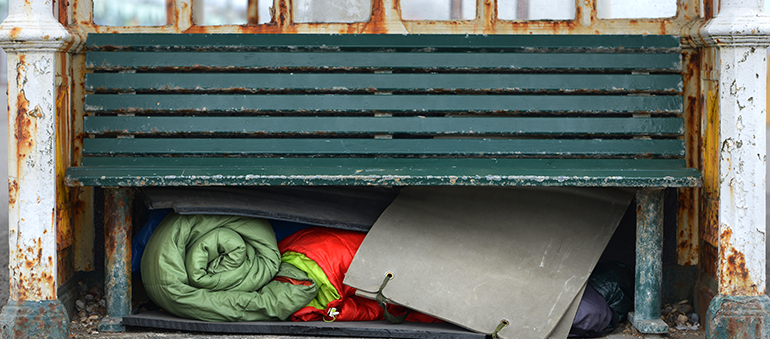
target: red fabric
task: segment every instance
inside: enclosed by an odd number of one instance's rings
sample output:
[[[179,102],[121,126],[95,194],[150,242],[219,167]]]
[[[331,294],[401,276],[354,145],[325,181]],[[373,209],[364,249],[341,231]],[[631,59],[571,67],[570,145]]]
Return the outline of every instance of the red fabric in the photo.
[[[328,309],[336,308],[339,313],[335,321],[364,321],[379,320],[384,318],[382,308],[373,300],[355,296],[356,289],[343,284],[344,276],[348,269],[350,264],[366,234],[360,232],[320,227],[311,227],[299,231],[289,236],[277,244],[281,253],[288,251],[300,253],[317,263],[340,294],[341,298],[329,303],[326,310],[320,310],[313,307],[307,306],[294,313],[290,319],[294,321],[318,321],[327,318]],[[413,311],[405,320],[409,321],[434,322],[438,320],[434,318]],[[396,314],[403,314],[403,308],[397,309],[389,307],[389,311],[396,311]]]
[[[346,272],[354,256],[365,236],[365,233],[321,227],[311,227],[299,231],[282,240],[278,245],[281,252],[290,251],[301,253],[317,263],[340,294],[341,298],[331,302],[327,306],[327,310],[335,307],[340,314],[335,318],[339,321],[360,321],[375,320],[383,318],[383,311],[375,301],[355,296],[355,289],[342,283]],[[291,317],[291,321],[316,321],[321,320],[328,315],[326,311],[307,306],[294,313]]]

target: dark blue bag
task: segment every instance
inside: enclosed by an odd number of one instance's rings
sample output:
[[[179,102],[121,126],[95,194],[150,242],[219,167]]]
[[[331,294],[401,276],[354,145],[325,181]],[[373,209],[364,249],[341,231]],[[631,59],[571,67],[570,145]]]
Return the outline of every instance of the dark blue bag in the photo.
[[[147,243],[155,229],[166,216],[174,210],[172,209],[159,209],[155,210],[149,210],[148,220],[140,230],[132,239],[132,272],[136,272],[140,269],[142,256]]]

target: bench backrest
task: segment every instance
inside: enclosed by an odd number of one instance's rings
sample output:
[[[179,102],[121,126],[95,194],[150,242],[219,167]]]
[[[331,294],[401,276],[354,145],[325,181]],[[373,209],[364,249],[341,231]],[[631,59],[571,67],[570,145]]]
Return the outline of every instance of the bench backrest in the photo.
[[[85,132],[95,136],[84,141],[84,155],[245,156],[317,156],[526,157],[683,157],[683,120],[676,115],[682,112],[682,80],[678,38],[667,36],[521,36],[263,35],[206,35],[90,34],[88,41],[86,91]]]

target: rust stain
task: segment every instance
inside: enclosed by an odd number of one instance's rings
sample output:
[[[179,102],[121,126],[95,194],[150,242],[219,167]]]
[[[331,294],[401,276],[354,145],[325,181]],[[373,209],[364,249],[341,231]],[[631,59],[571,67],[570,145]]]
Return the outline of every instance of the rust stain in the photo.
[[[17,144],[16,167],[21,166],[22,162],[32,150],[34,146],[33,132],[32,131],[33,127],[36,129],[36,124],[33,126],[33,122],[30,118],[30,111],[29,109],[30,103],[27,99],[24,90],[19,88],[16,102],[15,131],[13,131]],[[27,81],[23,77],[26,72],[26,55],[19,55],[19,62],[17,66],[18,71],[16,80],[17,86],[21,87]]]
[[[719,252],[720,257],[719,294],[733,295],[754,296],[764,294],[766,290],[759,291],[758,286],[752,280],[745,261],[745,255],[731,245],[732,230],[724,225],[719,239],[720,243]]]
[[[56,197],[57,207],[54,222],[56,230],[57,249],[61,250],[73,244],[74,242],[72,223],[72,211],[70,201],[70,189],[65,185],[64,180],[67,168],[70,162],[71,147],[70,143],[71,139],[71,123],[69,105],[69,77],[62,76],[62,85],[57,87],[56,96],[56,114],[58,123],[56,127],[57,131],[55,138],[56,149],[61,151],[56,152],[55,158],[56,164],[55,170],[56,176]],[[60,64],[64,67],[69,64],[66,54],[62,52]]]
[[[79,164],[82,157],[82,149],[83,139],[87,136],[83,131],[84,101],[85,75],[86,71],[84,62],[86,57],[82,54],[73,57],[73,80],[78,83],[72,88],[71,111],[72,132],[73,137],[72,141],[73,151],[70,165],[74,165]]]
[[[55,291],[55,280],[54,276],[45,272],[41,274],[41,279],[38,281],[44,286],[46,290],[53,291]]]
[[[57,16],[60,23],[66,27],[69,23],[69,12],[68,8],[70,7],[70,2],[67,0],[59,0],[61,1],[57,1],[58,6],[56,8],[58,14]]]
[[[497,13],[496,9],[495,2],[491,0],[483,0],[483,13],[481,18],[484,32],[486,34],[495,34],[495,23],[497,19]]]
[[[57,252],[57,259],[58,257],[57,265],[56,280],[61,284],[71,279],[74,275],[75,270],[74,263],[74,251],[72,247],[68,247],[68,248]]]
[[[69,248],[73,250],[73,269],[83,271],[91,271],[94,269],[93,265],[94,255],[93,242],[94,232],[93,228],[92,199],[92,187],[76,187],[71,190],[72,197],[73,221],[73,229],[75,244]]]
[[[290,6],[289,0],[279,0],[278,2],[277,9],[274,9],[273,15],[273,19],[274,19],[277,27],[283,27],[291,24],[292,20],[291,17]]]
[[[9,189],[9,205],[12,206],[16,204],[18,192],[18,185],[17,181],[13,179],[9,179],[8,185]]]
[[[684,69],[683,78],[683,88],[685,100],[684,111],[685,135],[686,159],[688,167],[701,168],[700,157],[702,146],[700,135],[701,124],[700,75],[701,55],[703,50],[691,50],[685,49],[682,53]],[[691,265],[698,264],[700,258],[699,251],[699,241],[700,227],[699,222],[701,199],[701,190],[697,188],[684,188],[679,190],[679,209],[677,215],[677,261],[679,265]]]
[[[698,168],[702,171],[703,181],[703,187],[701,191],[701,203],[699,233],[702,242],[700,248],[700,268],[715,278],[718,278],[719,254],[719,171],[719,138],[718,83],[709,78],[715,66],[714,54],[700,48],[700,73],[706,77],[701,81],[702,87],[699,92],[699,99],[702,127],[699,131],[700,143],[699,161]]]
[[[387,25],[386,27],[385,23],[386,19],[385,12],[386,8],[385,7],[384,0],[372,0],[372,7],[371,18],[367,25],[365,26],[364,31],[371,34],[383,34],[388,33]]]
[[[32,246],[26,247],[21,247],[17,244],[15,254],[15,258],[11,262],[20,263],[15,266],[11,266],[11,272],[15,272],[11,278],[11,283],[14,287],[11,290],[16,292],[16,296],[18,301],[35,300],[41,300],[48,295],[55,296],[55,291],[53,288],[53,279],[46,273],[53,266],[45,266],[45,262],[42,261],[42,239],[38,238],[33,241]]]
[[[119,227],[116,225],[128,225],[128,231],[130,234],[130,228],[132,221],[130,213],[126,213],[125,215],[121,215],[120,212],[126,210],[126,201],[122,199],[119,200],[115,198],[115,191],[118,189],[110,189],[105,191],[105,201],[107,204],[105,207],[105,253],[114,253],[121,248],[116,246],[124,246],[126,234],[121,230],[126,228],[124,227]],[[109,260],[114,260],[113,256],[109,256]],[[117,205],[113,204],[117,201]]]
[[[75,214],[84,214],[86,209],[87,204],[84,200],[77,198],[73,198],[72,208]],[[70,193],[76,197],[80,196],[80,195],[82,188],[78,187],[77,187],[73,189]]]
[[[10,35],[10,39],[13,40],[17,40],[21,32],[22,28],[20,27],[13,27],[11,30]]]
[[[576,19],[579,20],[583,15],[583,7],[579,5],[577,5],[575,9],[576,9]],[[593,23],[593,20],[592,21]]]
[[[34,145],[32,129],[37,125],[30,119],[28,107],[30,103],[26,98],[24,91],[20,90],[17,96],[16,124],[14,133],[17,145],[17,166],[21,164],[21,162],[31,152]]]
[[[258,2],[257,0],[248,0],[247,9],[247,21],[248,25],[257,25],[259,21]]]
[[[714,4],[713,0],[705,0],[703,1],[704,11],[704,19],[707,20],[713,18],[714,14]]]
[[[23,288],[17,288],[16,291],[16,299],[20,301],[20,302],[28,300],[30,298],[28,290]],[[18,277],[16,281],[17,285],[20,286],[27,286],[26,280],[23,273],[19,273]]]
[[[709,276],[714,279],[716,279],[716,265],[717,267],[716,255],[710,255],[717,251],[714,247],[709,244],[702,241],[701,245],[699,249],[699,268]]]
[[[717,199],[719,195],[719,129],[718,94],[718,90],[710,90],[707,95],[706,112],[706,128],[703,132],[703,142],[704,146],[702,150],[703,168],[702,167],[705,194],[710,198]]]
[[[173,0],[166,0],[166,25],[174,25],[176,20],[176,15],[177,11],[175,5],[175,1]]]
[[[68,187],[69,195],[70,225],[73,243],[63,251],[70,253],[66,256],[57,253],[57,281],[66,282],[69,276],[76,271],[93,271],[93,239],[94,235],[92,206],[92,187]],[[64,111],[69,113],[64,115],[70,124],[64,142],[69,142],[70,152],[70,157],[62,160],[62,166],[69,167],[79,165],[82,158],[82,149],[83,139],[88,136],[83,133],[83,118],[85,114],[83,105],[85,92],[85,55],[81,53],[72,55],[69,63],[70,77],[69,81],[70,85],[69,98],[66,103],[63,103]],[[77,0],[74,4],[80,3]]]
[[[229,33],[257,34],[275,34],[284,33],[289,34],[298,33],[296,26],[291,24],[290,19],[290,11],[286,0],[279,0],[277,8],[273,9],[270,22],[265,24],[259,25],[257,23],[258,18],[256,16],[248,18],[248,23],[244,25],[229,26],[236,30]],[[221,27],[215,26],[196,25],[193,20],[193,25],[180,33],[194,33],[199,34],[218,33]],[[317,27],[321,30],[326,27],[341,24],[302,24],[313,27]],[[326,33],[335,33],[333,30]]]
[[[678,230],[677,243],[677,250],[678,260],[680,265],[688,265],[697,264],[698,245],[697,242],[697,221],[693,220],[697,214],[694,203],[695,195],[692,190],[682,189],[679,195],[679,204],[680,216],[686,216],[688,220],[684,220],[680,219]]]
[[[93,13],[88,13],[90,14],[88,19],[82,20],[75,20],[77,21],[73,22],[82,27],[92,27],[95,25],[92,23],[93,19]],[[73,13],[78,13],[84,10],[80,5],[81,5],[81,1],[73,1],[75,2],[71,5]],[[75,15],[76,19],[79,16]],[[85,2],[84,0],[83,3]]]

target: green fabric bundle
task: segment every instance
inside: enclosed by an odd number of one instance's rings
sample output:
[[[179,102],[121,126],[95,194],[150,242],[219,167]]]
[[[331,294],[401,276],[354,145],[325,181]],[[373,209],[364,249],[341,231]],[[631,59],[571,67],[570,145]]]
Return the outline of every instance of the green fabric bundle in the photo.
[[[171,214],[162,221],[148,242],[141,261],[142,279],[148,295],[161,308],[180,317],[210,321],[238,321],[285,320],[293,313],[313,300],[317,293],[318,287],[305,273],[290,264],[282,263],[273,230],[267,221],[249,217],[202,215],[183,215]]]

